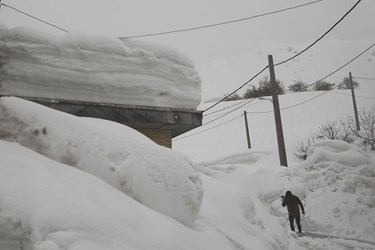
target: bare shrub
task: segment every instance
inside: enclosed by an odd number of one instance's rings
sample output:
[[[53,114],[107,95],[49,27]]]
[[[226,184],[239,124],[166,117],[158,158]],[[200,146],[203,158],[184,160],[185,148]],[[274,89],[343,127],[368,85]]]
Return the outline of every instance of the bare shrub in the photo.
[[[336,120],[334,121],[329,121],[319,127],[317,132],[314,133],[315,137],[318,139],[322,140],[326,139],[331,140],[341,140],[352,144],[353,140],[352,132],[347,123],[347,121],[343,120]]]
[[[297,82],[293,84],[288,87],[288,90],[295,92],[304,92],[308,90],[308,85],[302,81],[297,81]]]
[[[343,81],[339,84],[338,88],[341,89],[351,89],[350,80],[350,78],[348,77],[344,77]],[[353,87],[355,88],[359,86],[359,83],[357,81],[353,80],[352,79]]]
[[[253,86],[245,91],[243,98],[247,99],[260,97],[264,96],[268,96],[272,95],[272,86],[271,82],[268,78],[268,76],[264,76],[260,81],[259,80],[258,87]],[[285,94],[284,85],[278,80],[276,80],[277,86],[277,94],[280,95]]]
[[[294,146],[294,154],[298,159],[302,160],[306,160],[307,156],[308,149],[309,149],[311,145],[315,143],[316,139],[311,135],[309,139],[298,141]]]
[[[325,81],[319,81],[317,82],[316,82],[313,88],[313,90],[318,91],[323,91],[332,90],[335,84],[333,83],[329,83]]]
[[[349,127],[351,131],[360,141],[360,146],[366,150],[369,146],[372,151],[374,151],[375,149],[375,108],[374,106],[368,111],[363,110],[363,111],[359,113],[359,117],[360,129],[361,130],[357,131],[355,121],[353,117],[349,117],[348,120]]]

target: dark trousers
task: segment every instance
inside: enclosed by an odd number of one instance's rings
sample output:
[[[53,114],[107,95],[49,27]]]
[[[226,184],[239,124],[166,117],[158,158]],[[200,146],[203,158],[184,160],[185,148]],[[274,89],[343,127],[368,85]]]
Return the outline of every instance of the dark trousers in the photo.
[[[290,226],[292,231],[295,231],[294,224],[294,220],[295,218],[296,222],[298,229],[299,233],[303,232],[302,231],[301,225],[300,222],[300,216],[299,214],[297,215],[289,215]]]

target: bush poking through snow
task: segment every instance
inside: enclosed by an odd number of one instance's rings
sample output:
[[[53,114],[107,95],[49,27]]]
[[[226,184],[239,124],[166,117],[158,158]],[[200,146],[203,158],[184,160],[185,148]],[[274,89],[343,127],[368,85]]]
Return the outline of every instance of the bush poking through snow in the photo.
[[[368,111],[363,110],[359,115],[360,130],[358,132],[356,129],[355,120],[351,117],[348,118],[348,121],[349,127],[351,131],[354,135],[356,137],[360,140],[360,144],[362,148],[367,149],[369,147],[373,152],[375,149],[375,108],[374,106]]]
[[[373,151],[375,150],[375,107],[371,107],[373,108],[368,111],[363,110],[359,115],[359,119],[360,129],[358,132],[356,128],[356,123],[353,117],[349,116],[345,119],[338,120],[334,121],[328,121],[324,124],[319,127],[317,132],[313,133],[308,139],[299,141],[294,145],[294,154],[297,158],[302,160],[306,160],[309,148],[315,141],[320,140],[338,140],[343,141],[348,143],[357,144],[365,150],[369,148]]]

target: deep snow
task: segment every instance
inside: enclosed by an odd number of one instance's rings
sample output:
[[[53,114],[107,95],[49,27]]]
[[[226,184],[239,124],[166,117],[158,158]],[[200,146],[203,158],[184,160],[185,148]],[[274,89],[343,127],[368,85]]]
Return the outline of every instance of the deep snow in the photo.
[[[253,100],[243,107],[238,107],[248,101],[224,102],[205,114],[203,126],[181,136],[173,141],[174,150],[162,148],[132,129],[122,125],[96,119],[74,117],[18,98],[1,97],[0,105],[0,247],[11,242],[22,245],[24,250],[162,249],[292,249],[374,249],[375,223],[375,155],[371,152],[365,152],[356,146],[337,141],[320,141],[311,147],[306,161],[300,161],[293,157],[293,144],[306,138],[321,124],[352,113],[351,95],[347,90],[336,90],[320,96],[318,92],[297,93],[280,96],[280,102],[289,163],[289,168],[280,167],[278,161],[272,106],[268,100]],[[10,31],[2,29],[1,33],[22,34],[11,39],[25,38],[23,43],[7,44],[17,47],[18,62],[12,61],[13,77],[20,73],[21,79],[14,83],[22,85],[28,71],[31,82],[40,79],[40,60],[45,58],[48,66],[61,73],[50,55],[42,51],[36,61],[30,56],[29,49],[41,50],[41,41],[52,47],[50,37],[36,37],[22,29]],[[286,209],[282,207],[280,198],[289,189],[303,200],[307,214],[302,217],[302,227],[307,236],[298,238],[289,229]],[[95,54],[100,51],[110,57],[119,53],[97,45],[115,43],[111,48],[128,47],[133,48],[131,43],[106,38],[99,44],[76,37],[58,42],[65,49],[73,47],[72,62],[80,62],[80,44]],[[136,42],[136,52],[146,56],[151,49],[152,57],[164,62],[162,70],[170,69],[174,63],[191,70],[191,65],[168,50]],[[373,107],[374,84],[360,81],[360,87],[356,90],[359,110]],[[242,113],[248,110],[253,149],[247,150]],[[175,94],[167,94],[146,104],[159,106],[173,104]],[[192,108],[198,99],[194,87],[183,93],[193,98],[179,102]],[[73,67],[65,80],[82,80],[83,73]],[[146,82],[150,80],[141,63],[135,66],[141,80]],[[7,80],[2,85],[13,78],[8,61],[2,68]],[[141,86],[137,91],[147,93],[149,86]],[[17,63],[29,65],[21,73]],[[25,57],[36,63],[36,67],[25,62]],[[214,103],[204,103],[198,108],[203,109]],[[65,93],[69,97],[80,97],[75,93]],[[3,47],[1,51],[9,52],[11,48]],[[90,64],[98,66],[90,56]],[[239,109],[223,117],[229,110]],[[105,78],[112,79],[106,70]],[[82,91],[85,97],[91,90]],[[54,84],[44,79],[43,84]],[[143,63],[151,62],[145,57]],[[38,95],[47,93],[39,90]],[[95,94],[99,99],[104,96]]]
[[[1,117],[17,114],[19,123],[12,119],[2,119],[1,133],[0,196],[0,239],[22,242],[24,249],[81,249],[282,249],[372,249],[375,244],[373,237],[375,233],[374,209],[375,203],[375,155],[366,153],[356,146],[337,141],[320,141],[310,149],[308,159],[303,162],[293,162],[287,169],[279,166],[276,151],[252,150],[197,164],[196,168],[202,181],[203,199],[195,221],[184,225],[170,217],[159,213],[151,206],[147,207],[102,181],[112,182],[101,173],[95,173],[100,179],[90,174],[90,169],[80,170],[59,162],[61,158],[49,159],[20,145],[28,141],[31,148],[40,143],[39,137],[48,137],[44,141],[48,146],[33,149],[46,156],[50,152],[61,152],[52,148],[54,144],[64,145],[63,151],[70,151],[85,159],[87,152],[79,147],[95,151],[95,144],[106,150],[107,155],[118,152],[128,152],[138,158],[147,157],[143,154],[158,151],[158,157],[142,165],[136,165],[138,176],[130,175],[126,178],[139,178],[146,187],[156,184],[146,176],[154,175],[153,171],[147,172],[155,161],[165,164],[158,176],[167,180],[171,177],[168,170],[171,165],[163,156],[176,154],[155,150],[156,145],[138,133],[124,126],[94,119],[78,118],[15,98],[2,98],[1,99]],[[282,207],[280,197],[289,189],[302,199],[307,213],[302,219],[303,231],[316,232],[324,237],[307,237],[298,238],[288,229],[287,210]],[[162,200],[162,195],[149,196],[149,190],[144,190],[147,198],[172,211],[182,209],[173,199]],[[78,136],[90,141],[79,145],[67,142]],[[139,144],[147,146],[142,153],[129,149]],[[128,141],[123,144],[116,143],[111,135],[103,137],[109,130],[119,138],[115,141]],[[42,124],[46,129],[46,135],[35,134],[35,128],[41,128]],[[3,133],[17,130],[17,124],[25,128],[21,133]],[[173,189],[180,190],[187,186],[177,182]],[[111,164],[110,158],[104,157],[99,164]],[[60,132],[54,131],[51,123],[60,124]],[[184,168],[174,174],[184,176]],[[3,140],[19,141],[13,144]],[[100,154],[90,162],[96,162]],[[339,238],[323,238],[333,236]],[[180,161],[186,160],[183,156]]]
[[[192,109],[196,109],[201,100],[200,78],[191,61],[179,52],[168,49],[158,45],[135,40],[121,40],[114,37],[86,35],[70,33],[62,36],[56,36],[26,27],[20,27],[8,29],[0,25],[0,72],[2,76],[0,80],[0,94],[24,97],[43,98],[50,98],[58,100],[63,100],[144,106]]]
[[[1,97],[0,102],[0,137],[16,142],[56,161],[81,169],[102,179],[117,189],[125,193],[144,204],[156,210],[164,213],[184,223],[189,224],[193,222],[199,210],[203,194],[201,179],[190,160],[183,156],[157,144],[133,129],[116,123],[102,120],[76,117],[72,115],[56,111],[34,103],[13,97]]]

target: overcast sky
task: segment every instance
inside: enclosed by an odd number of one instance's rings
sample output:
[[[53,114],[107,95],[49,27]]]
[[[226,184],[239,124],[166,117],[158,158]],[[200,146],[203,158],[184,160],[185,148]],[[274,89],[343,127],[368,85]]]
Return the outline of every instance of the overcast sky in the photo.
[[[67,0],[63,1],[41,0],[26,1],[22,0],[2,0],[2,2],[54,24],[71,32],[77,32],[112,35],[120,37],[138,35],[188,28],[252,16],[310,2],[314,0],[156,0],[112,0],[108,1],[90,0]],[[305,42],[309,43],[315,40],[339,20],[358,0],[324,0],[311,5],[277,14],[212,28],[145,38],[141,39],[157,42],[174,48],[190,57],[198,68],[211,62],[237,56],[244,52],[270,42]],[[361,39],[375,39],[375,0],[362,0],[355,10],[336,28],[325,39],[335,38],[348,40]],[[3,6],[0,11],[0,23],[10,27],[22,25],[28,25],[37,27],[51,33],[60,34],[64,33]]]
[[[147,0],[113,0],[109,1],[89,0],[70,0],[62,1],[40,0],[27,1],[23,0],[3,0],[3,2],[72,32],[80,32],[106,34],[117,36],[128,36],[180,29],[221,22],[260,14],[293,6],[313,1],[311,0],[209,0],[159,0],[155,1]],[[162,43],[177,49],[191,57],[197,66],[219,59],[235,55],[269,41],[311,41],[317,38],[344,14],[358,0],[325,0],[315,4],[273,15],[218,27],[174,34],[153,37],[145,39]],[[375,38],[375,0],[363,0],[347,19],[328,36],[343,39]],[[5,24],[9,27],[21,25],[32,25],[49,32],[63,33],[3,6],[0,12],[0,23]]]

